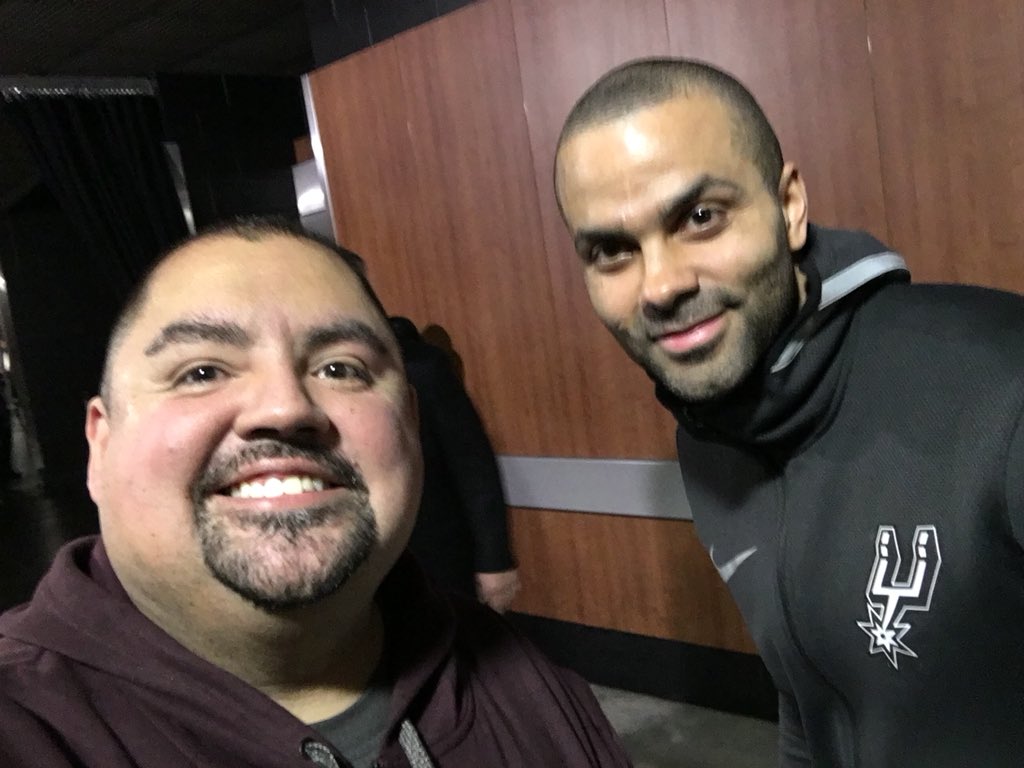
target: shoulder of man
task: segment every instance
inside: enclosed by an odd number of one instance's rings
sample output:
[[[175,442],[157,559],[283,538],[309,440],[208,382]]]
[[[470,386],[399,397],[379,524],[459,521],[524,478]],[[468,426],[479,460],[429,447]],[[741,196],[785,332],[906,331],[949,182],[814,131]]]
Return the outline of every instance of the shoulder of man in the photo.
[[[62,733],[68,723],[81,724],[82,718],[71,710],[82,709],[82,700],[75,690],[75,685],[62,657],[48,650],[0,635],[0,764],[6,768],[33,768],[40,766],[59,768],[81,765],[76,756],[70,753]]]
[[[922,283],[896,283],[885,286],[865,306],[878,314],[881,320],[897,320],[904,326],[910,328],[928,328],[944,334],[967,337],[982,330],[990,331],[989,337],[997,341],[1007,334],[1016,336],[1024,330],[1024,295],[1008,291],[973,285]]]
[[[631,764],[620,739],[609,724],[591,688],[582,677],[555,664],[505,617],[467,598],[455,596],[453,600],[457,626],[453,650],[455,667],[464,691],[474,701],[473,716],[476,725],[499,723],[507,741],[502,747],[503,753],[517,756],[528,764],[624,767]],[[486,726],[470,730],[493,739],[494,727]],[[470,733],[467,742],[476,738]]]

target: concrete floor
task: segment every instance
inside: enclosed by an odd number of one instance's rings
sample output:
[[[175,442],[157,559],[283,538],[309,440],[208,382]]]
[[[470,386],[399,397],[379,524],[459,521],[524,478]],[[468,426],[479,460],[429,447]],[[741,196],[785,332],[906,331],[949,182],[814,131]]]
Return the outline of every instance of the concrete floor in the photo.
[[[613,726],[620,735],[637,768],[773,768],[778,765],[777,740],[777,725],[773,723],[600,686],[592,686],[602,707]]]

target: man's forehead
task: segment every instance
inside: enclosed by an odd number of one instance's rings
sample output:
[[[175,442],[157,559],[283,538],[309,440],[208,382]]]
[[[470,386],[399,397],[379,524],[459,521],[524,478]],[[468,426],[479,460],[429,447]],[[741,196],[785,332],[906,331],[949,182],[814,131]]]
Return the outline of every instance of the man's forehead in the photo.
[[[731,154],[736,151],[734,140],[735,126],[731,110],[719,98],[699,91],[689,95],[679,95],[582,128],[567,139],[559,156],[561,172],[576,176],[596,173],[619,164],[640,163],[661,156],[669,147],[678,152],[680,161],[702,153]]]
[[[678,97],[584,129],[567,141],[560,158],[558,181],[563,208],[570,222],[601,221],[628,215],[622,208],[632,208],[634,198],[649,207],[671,199],[704,177],[723,179],[740,187],[757,182],[759,176],[751,160],[736,146],[731,115],[717,98],[694,95]]]
[[[312,326],[339,315],[356,318],[377,327],[383,323],[357,277],[341,258],[318,244],[290,237],[273,235],[255,242],[236,237],[218,237],[192,243],[169,257],[156,271],[150,280],[139,318],[145,326],[159,325],[181,317],[205,316],[229,319],[240,324],[257,326],[262,319],[285,318],[298,328]]]
[[[270,233],[250,238],[223,232],[188,242],[168,256],[153,275],[152,282],[202,273],[208,278],[229,278],[253,273],[252,264],[257,264],[262,268],[275,264],[287,265],[288,271],[332,268],[340,274],[347,275],[350,270],[339,256],[317,242],[286,234]]]

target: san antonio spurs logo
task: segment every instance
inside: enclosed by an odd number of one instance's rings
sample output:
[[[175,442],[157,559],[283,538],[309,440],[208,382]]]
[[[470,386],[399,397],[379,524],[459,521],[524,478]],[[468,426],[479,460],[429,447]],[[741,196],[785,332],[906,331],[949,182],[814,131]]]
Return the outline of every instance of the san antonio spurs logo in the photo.
[[[913,559],[907,579],[900,580],[901,553],[894,526],[879,526],[875,545],[876,555],[867,586],[866,593],[869,620],[856,623],[871,638],[869,650],[871,654],[884,654],[894,668],[898,668],[898,658],[900,653],[917,659],[917,654],[902,641],[912,627],[904,619],[907,611],[928,611],[941,564],[941,558],[935,525],[917,526],[913,539]]]

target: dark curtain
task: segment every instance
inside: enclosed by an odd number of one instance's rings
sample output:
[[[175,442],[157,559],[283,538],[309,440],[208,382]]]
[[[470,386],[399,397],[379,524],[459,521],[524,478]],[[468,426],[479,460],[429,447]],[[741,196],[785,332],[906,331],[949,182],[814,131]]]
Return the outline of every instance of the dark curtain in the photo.
[[[113,300],[120,302],[155,255],[188,234],[161,142],[162,134],[156,98],[145,96],[71,97],[25,96],[12,101],[5,106],[30,145],[45,182],[82,243],[90,264],[110,288]]]
[[[2,255],[15,334],[44,464],[44,491],[59,505],[64,529],[78,533],[95,527],[95,511],[85,492],[86,447],[83,430],[85,401],[98,390],[106,339],[120,306],[155,256],[188,234],[163,147],[160,116],[156,99],[149,96],[81,97],[29,96],[0,105],[28,142],[45,185],[6,212],[8,238]]]

